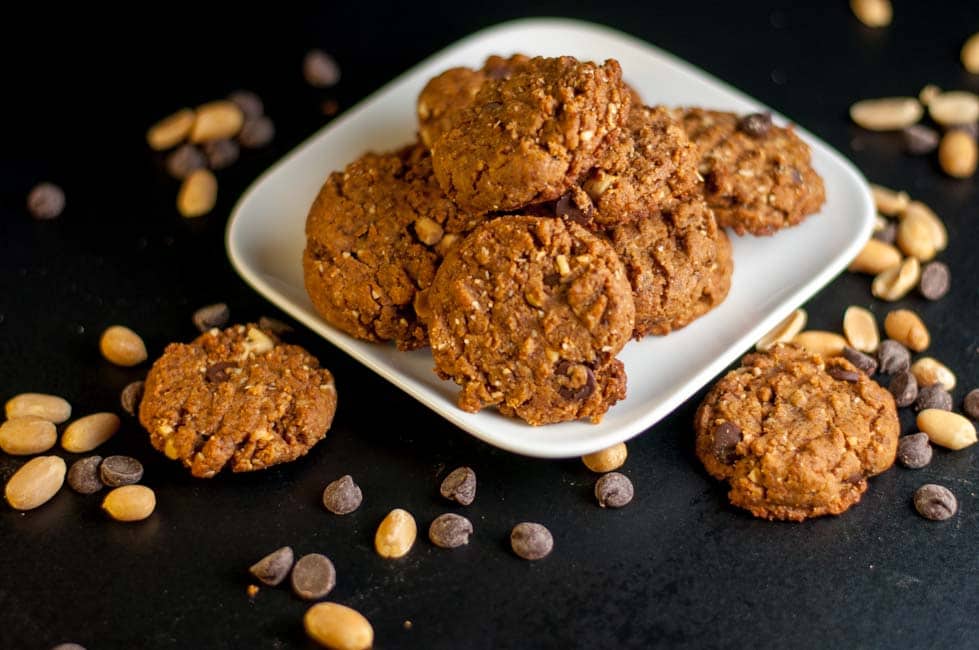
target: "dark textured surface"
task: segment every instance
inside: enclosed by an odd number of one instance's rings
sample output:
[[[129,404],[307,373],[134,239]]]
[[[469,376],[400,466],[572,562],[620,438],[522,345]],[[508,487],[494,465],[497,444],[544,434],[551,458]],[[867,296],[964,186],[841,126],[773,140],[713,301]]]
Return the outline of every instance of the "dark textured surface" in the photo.
[[[723,487],[705,474],[692,453],[694,399],[632,444],[624,471],[635,483],[636,499],[622,510],[602,510],[593,501],[594,478],[577,460],[555,462],[513,457],[467,436],[301,327],[293,339],[309,347],[336,376],[341,405],[329,437],[305,459],[263,473],[200,481],[154,451],[132,418],[99,454],[131,454],[146,464],[145,483],[157,490],[158,511],[143,524],[108,523],[99,511],[99,495],[81,496],[65,488],[50,504],[25,515],[0,506],[0,648],[45,649],[67,639],[101,648],[309,648],[300,621],[307,606],[281,587],[246,598],[249,565],[287,543],[300,555],[321,551],[337,565],[337,585],[330,598],[357,608],[374,623],[378,648],[829,647],[971,647],[979,634],[979,567],[975,448],[955,453],[936,448],[933,462],[921,471],[896,468],[874,480],[860,505],[843,516],[798,525],[761,522],[727,505]],[[252,178],[324,123],[318,105],[331,97],[346,108],[421,59],[476,29],[517,15],[522,9],[498,4],[384,6],[372,3],[205,11],[198,5],[155,7],[151,18],[84,7],[66,14],[50,7],[2,20],[5,136],[0,158],[0,399],[30,389],[63,394],[80,414],[118,408],[119,391],[148,368],[115,369],[98,357],[97,336],[106,325],[120,321],[142,333],[153,356],[169,341],[194,338],[193,309],[226,300],[237,323],[276,313],[234,274],[223,251],[224,222],[235,200]],[[957,372],[956,405],[979,378],[977,181],[942,178],[934,159],[903,156],[900,136],[862,133],[845,119],[848,104],[862,97],[916,93],[924,83],[979,90],[957,61],[960,44],[979,27],[976,3],[896,3],[895,24],[882,32],[860,27],[842,2],[785,2],[685,3],[627,7],[609,1],[578,9],[567,3],[541,5],[534,14],[573,14],[617,27],[668,49],[791,116],[850,156],[871,179],[907,191],[934,207],[949,226],[953,288],[939,303],[909,296],[902,304],[920,311],[934,336],[930,352]],[[196,221],[181,220],[173,209],[177,186],[142,141],[147,125],[170,110],[223,95],[242,86],[260,92],[277,127],[275,144],[218,173],[220,190],[215,214]],[[420,539],[406,560],[384,561],[372,552],[373,528],[393,506],[413,511],[423,532],[437,514],[457,510],[472,520],[476,532],[467,546],[448,552]],[[838,328],[847,304],[868,305],[881,319],[889,306],[870,299],[868,278],[844,275],[807,305],[813,327]],[[520,561],[508,550],[510,528],[519,521],[541,521],[554,533],[555,551],[539,562]],[[915,514],[911,496],[919,485],[944,483],[958,496],[959,513],[947,522],[927,522]],[[67,207],[59,221],[38,223],[25,214],[25,194],[39,180],[56,181],[66,189]],[[302,82],[302,56],[313,45],[335,54],[344,74],[333,91],[313,91]],[[324,485],[345,473],[351,473],[365,491],[362,508],[342,518],[325,513],[320,501]],[[437,494],[443,473],[463,463],[476,469],[480,483],[476,503],[463,510]],[[0,480],[24,461],[2,456]]]

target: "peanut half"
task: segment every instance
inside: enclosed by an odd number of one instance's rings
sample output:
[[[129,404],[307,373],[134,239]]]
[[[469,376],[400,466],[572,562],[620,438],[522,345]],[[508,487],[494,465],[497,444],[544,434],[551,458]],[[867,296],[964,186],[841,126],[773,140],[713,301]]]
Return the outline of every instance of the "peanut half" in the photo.
[[[868,130],[881,131],[899,130],[917,123],[923,115],[923,108],[917,99],[909,97],[890,97],[886,98],[861,100],[850,107],[850,116],[854,123]]]
[[[72,453],[85,453],[93,450],[111,438],[119,430],[121,423],[120,419],[116,414],[107,412],[93,414],[77,419],[66,428],[62,436],[62,448]]]
[[[407,554],[414,543],[417,533],[417,527],[414,517],[408,512],[402,509],[394,509],[383,519],[377,530],[375,537],[375,548],[378,554],[386,558],[400,558]]]
[[[185,218],[194,218],[202,216],[210,212],[216,203],[218,187],[216,178],[210,170],[204,169],[199,169],[186,176],[178,192],[177,201],[178,212]]]
[[[919,386],[923,387],[935,384],[940,384],[945,390],[949,391],[953,390],[957,382],[955,374],[946,366],[932,357],[922,357],[913,363],[910,368],[910,372],[915,376]]]
[[[890,338],[901,343],[911,350],[918,352],[925,350],[930,345],[930,335],[922,320],[915,312],[905,309],[897,309],[887,314],[884,324],[885,331]]]
[[[901,251],[905,254],[916,258],[922,262],[929,261],[935,257],[937,250],[931,226],[921,212],[909,212],[898,224],[896,231],[896,242]]]
[[[977,434],[975,426],[963,416],[952,412],[939,409],[925,409],[918,414],[916,422],[919,429],[927,434],[932,443],[954,450],[960,450],[977,442]]]
[[[880,340],[879,332],[874,315],[867,309],[855,305],[849,307],[844,314],[843,325],[843,331],[851,347],[862,352],[874,352],[878,347]]]
[[[71,406],[67,401],[60,397],[52,395],[39,393],[22,393],[8,400],[5,406],[6,417],[11,419],[19,417],[32,416],[41,418],[57,424],[67,421],[71,414]]]
[[[159,151],[170,149],[186,139],[195,121],[194,111],[188,108],[184,108],[156,123],[148,130],[146,136],[147,142],[152,149]]]
[[[848,268],[851,271],[876,275],[886,270],[899,265],[902,259],[901,253],[893,246],[877,239],[870,239],[850,264]]]
[[[898,192],[882,186],[874,184],[870,184],[871,191],[877,209],[881,214],[889,216],[896,216],[906,208],[910,201],[909,195],[903,191]]]
[[[871,287],[873,295],[883,300],[894,302],[899,300],[908,294],[917,284],[921,273],[920,261],[913,257],[908,257],[900,265],[892,267],[881,272],[874,279]]]
[[[891,23],[893,15],[893,9],[890,0],[850,0],[850,6],[852,11],[861,23],[868,27],[875,28],[885,27]]]
[[[0,426],[0,449],[11,455],[28,455],[39,454],[52,448],[57,440],[57,431],[55,425],[50,421],[34,416],[26,416],[9,419]]]
[[[931,99],[928,104],[929,115],[937,123],[947,128],[975,123],[979,118],[979,96],[973,93],[965,91],[950,91],[938,94]]]
[[[189,136],[190,140],[195,143],[232,138],[240,131],[244,121],[244,117],[240,109],[233,102],[226,100],[219,100],[199,106]]]
[[[147,353],[144,342],[132,329],[119,325],[114,325],[106,329],[103,333],[100,340],[100,349],[104,357],[109,361],[117,365],[127,367],[135,366],[147,359]]]
[[[961,60],[963,65],[967,71],[973,74],[979,74],[979,32],[967,39],[961,50]]]
[[[142,485],[126,485],[114,489],[107,494],[102,505],[103,510],[114,520],[124,522],[142,521],[149,517],[155,509],[156,501],[155,494],[152,489]]]
[[[598,473],[604,473],[613,471],[623,466],[626,460],[628,453],[626,444],[623,442],[608,448],[591,453],[581,457],[582,461],[590,471]]]
[[[333,602],[322,602],[314,605],[308,609],[303,619],[305,631],[311,639],[322,646],[331,650],[367,650],[372,647],[374,636],[373,628],[367,619],[354,609]]]
[[[979,151],[975,138],[964,130],[954,129],[947,132],[942,138],[939,145],[939,163],[945,173],[955,178],[969,178],[975,173],[979,159]]]
[[[809,351],[826,358],[842,355],[844,347],[847,345],[847,341],[841,336],[833,332],[817,330],[809,330],[800,333],[793,338],[792,342],[801,346]]]
[[[67,469],[64,460],[56,456],[42,456],[30,460],[17,471],[8,481],[5,488],[5,497],[10,506],[17,510],[29,510],[39,507],[54,497],[63,485]]]
[[[796,335],[804,329],[807,322],[807,312],[801,308],[795,310],[761,338],[756,344],[756,350],[763,351],[769,350],[777,344],[791,341]]]

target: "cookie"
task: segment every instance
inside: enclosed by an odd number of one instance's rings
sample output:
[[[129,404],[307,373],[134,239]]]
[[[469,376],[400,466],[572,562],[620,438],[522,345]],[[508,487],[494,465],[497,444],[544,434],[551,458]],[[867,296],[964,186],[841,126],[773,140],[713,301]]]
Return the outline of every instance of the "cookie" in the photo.
[[[212,329],[188,344],[171,343],[153,365],[145,380],[144,395],[139,408],[139,421],[149,433],[152,446],[173,460],[180,460],[196,477],[209,478],[228,466],[234,472],[258,470],[299,458],[324,437],[331,424],[338,402],[333,376],[301,347],[282,343],[275,336],[252,325],[237,325],[224,330]]]
[[[800,521],[810,517],[841,513],[859,501],[867,486],[867,478],[887,470],[894,462],[900,429],[894,401],[890,393],[839,356],[827,360],[793,345],[779,344],[768,351],[749,354],[742,361],[741,367],[728,373],[714,385],[695,414],[696,454],[712,477],[729,481],[731,502],[760,518]]]
[[[303,256],[304,285],[316,310],[327,322],[350,335],[368,341],[395,341],[401,349],[414,349],[427,345],[427,335],[412,306],[418,290],[428,287],[444,254],[482,219],[457,209],[443,194],[433,175],[430,156],[422,144],[414,144],[387,154],[368,153],[327,179],[311,208],[306,221],[307,244]]]
[[[794,133],[792,127],[775,126],[768,115],[757,114],[740,117],[735,113],[689,108],[677,112],[691,140],[702,150],[699,170],[704,179],[704,195],[714,212],[719,225],[732,228],[737,234],[770,235],[781,229],[795,225],[819,210],[825,199],[824,182],[811,166],[809,146]]]
[[[440,135],[432,145],[432,161],[436,176],[447,196],[463,209],[476,213],[516,210],[528,205],[558,198],[572,186],[581,174],[594,164],[596,154],[605,142],[628,118],[630,95],[621,79],[621,68],[616,61],[610,60],[601,65],[578,61],[571,57],[549,58],[537,57],[524,63],[507,78],[485,80],[470,105],[460,110],[453,120],[451,128]]]
[[[625,397],[626,377],[623,365],[615,357],[630,337],[634,323],[634,306],[624,268],[609,243],[576,224],[555,218],[508,216],[487,221],[472,232],[443,262],[423,303],[437,374],[460,385],[459,406],[470,413],[495,404],[503,415],[519,417],[534,425],[588,418],[597,423],[612,404]]]

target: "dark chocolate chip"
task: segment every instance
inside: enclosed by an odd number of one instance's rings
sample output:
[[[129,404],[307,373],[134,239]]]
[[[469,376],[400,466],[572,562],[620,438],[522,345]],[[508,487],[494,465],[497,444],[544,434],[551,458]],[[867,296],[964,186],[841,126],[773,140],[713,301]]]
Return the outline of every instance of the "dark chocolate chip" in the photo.
[[[893,396],[898,407],[905,407],[910,405],[915,402],[918,394],[918,387],[917,382],[913,374],[907,371],[903,371],[894,374],[888,387]]]
[[[205,332],[211,329],[224,327],[228,323],[230,316],[230,311],[226,303],[217,303],[200,308],[195,311],[192,317],[192,320],[196,328],[201,332]]]
[[[578,387],[559,385],[558,392],[563,398],[569,401],[580,401],[586,399],[593,393],[597,386],[593,371],[587,365],[581,364],[572,364],[566,360],[561,360],[556,367],[556,373],[571,378],[574,368],[579,367],[583,368],[586,374],[584,383]]]
[[[741,131],[754,138],[758,138],[766,136],[770,131],[773,125],[771,114],[767,112],[763,113],[755,113],[746,115],[740,118],[737,128]]]
[[[249,568],[249,572],[257,579],[267,586],[273,587],[279,585],[288,575],[293,565],[294,557],[291,547],[287,546],[280,548],[261,559]]]
[[[910,364],[910,354],[907,348],[900,343],[891,339],[887,339],[880,344],[877,352],[879,365],[879,371],[884,374],[892,374],[909,370]]]
[[[238,107],[246,119],[255,118],[262,116],[264,112],[264,105],[262,100],[256,93],[246,90],[239,90],[229,94],[228,99]]]
[[[165,163],[166,171],[173,177],[181,180],[185,178],[194,171],[202,169],[207,166],[207,160],[205,156],[198,147],[188,143],[185,143],[166,156]]]
[[[896,237],[897,227],[894,222],[888,221],[883,229],[874,233],[873,238],[889,244],[894,244]]]
[[[442,482],[440,488],[440,494],[445,498],[466,506],[470,505],[474,501],[477,485],[475,472],[469,467],[463,466],[456,469],[449,473]]]
[[[360,507],[363,497],[361,489],[354,481],[350,475],[345,475],[330,483],[324,490],[322,500],[325,508],[334,514],[343,515],[353,512]]]
[[[899,438],[897,455],[897,460],[905,467],[912,469],[919,469],[928,465],[931,461],[933,455],[933,451],[927,433],[917,433]]]
[[[296,562],[291,574],[291,585],[294,593],[299,597],[306,600],[315,600],[323,598],[331,592],[336,583],[336,570],[331,560],[322,554],[314,553],[303,556]]]
[[[924,518],[935,521],[947,520],[957,512],[957,500],[954,494],[944,486],[933,484],[926,484],[917,489],[914,495],[914,504],[917,511]]]
[[[110,487],[116,487],[138,483],[142,479],[144,471],[142,464],[134,458],[115,454],[104,459],[99,467],[99,476],[103,484]]]
[[[845,346],[843,352],[843,357],[869,377],[876,373],[878,365],[877,360],[873,357],[855,349],[849,346]]]
[[[915,403],[915,410],[919,411],[927,409],[938,409],[948,411],[952,411],[953,402],[951,394],[940,384],[936,383],[920,388]]]
[[[65,194],[61,188],[51,183],[44,182],[37,185],[31,190],[27,198],[27,208],[32,217],[39,220],[48,220],[57,218],[63,211],[66,203]]]
[[[518,523],[512,530],[510,537],[511,547],[515,554],[523,559],[532,560],[542,559],[551,553],[553,549],[553,538],[549,530],[541,524],[529,522]]]
[[[339,82],[341,74],[339,66],[333,57],[320,49],[312,49],[306,55],[303,62],[303,75],[308,84],[314,87],[321,88],[331,87]]]
[[[906,151],[913,155],[923,155],[931,153],[937,149],[940,141],[940,135],[936,130],[924,125],[918,124],[907,127],[903,131],[903,136]]]
[[[939,261],[934,261],[927,264],[922,268],[919,285],[919,290],[923,297],[929,300],[937,300],[945,296],[950,289],[950,270],[947,265]]]
[[[99,476],[99,467],[102,462],[102,457],[95,455],[80,459],[72,464],[67,473],[67,481],[70,487],[75,491],[81,494],[92,494],[102,489],[103,484]]]
[[[130,415],[135,416],[137,412],[142,399],[145,385],[144,381],[134,381],[127,385],[122,391],[120,395],[120,403],[123,410]]]
[[[716,459],[725,464],[731,464],[737,459],[737,453],[736,448],[743,438],[743,434],[740,428],[736,425],[730,422],[724,422],[715,429],[713,437],[713,452]]]
[[[434,519],[429,528],[429,538],[432,543],[442,548],[455,548],[468,544],[470,537],[474,531],[471,521],[466,517],[452,513],[446,513]]]
[[[567,192],[559,198],[555,204],[555,215],[583,225],[589,223],[590,217],[593,212],[592,206],[588,205],[585,209],[580,208],[573,199],[571,192]]]
[[[630,503],[634,495],[634,488],[630,478],[618,472],[610,472],[599,478],[595,486],[595,495],[600,507],[605,508],[620,508]]]
[[[836,380],[850,382],[857,382],[860,378],[860,372],[839,366],[834,365],[827,368],[827,373]]]
[[[265,316],[261,316],[258,321],[259,328],[266,332],[273,334],[280,337],[295,331],[292,326],[280,320]]]
[[[212,170],[220,170],[229,167],[239,159],[240,151],[238,144],[234,141],[229,139],[220,139],[206,142],[204,145],[204,153],[207,159],[208,165]]]
[[[790,174],[794,183],[797,184],[802,184],[803,180],[803,177],[801,173],[797,168],[793,167],[790,171]]]
[[[274,123],[267,116],[260,116],[245,121],[238,136],[238,140],[243,147],[250,149],[258,149],[266,146],[274,139],[275,133]]]
[[[220,362],[217,362],[208,367],[205,373],[205,380],[211,383],[220,383],[228,380],[230,376],[228,370],[239,367],[232,362],[224,361]]]
[[[963,403],[963,409],[967,415],[973,419],[979,420],[979,389],[972,389],[965,397]]]

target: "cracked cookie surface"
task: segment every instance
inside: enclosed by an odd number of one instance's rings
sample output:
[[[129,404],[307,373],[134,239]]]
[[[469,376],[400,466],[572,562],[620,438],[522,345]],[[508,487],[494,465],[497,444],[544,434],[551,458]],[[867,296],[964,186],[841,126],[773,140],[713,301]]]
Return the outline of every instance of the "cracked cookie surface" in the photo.
[[[780,344],[770,350],[746,355],[740,367],[721,378],[706,396],[695,417],[696,454],[712,477],[729,481],[731,503],[748,510],[757,517],[800,521],[810,517],[841,513],[859,501],[867,486],[867,478],[887,470],[894,462],[900,429],[894,401],[890,393],[839,356],[825,360],[796,346]]]
[[[301,347],[282,343],[275,336],[252,325],[237,325],[224,330],[210,330],[188,344],[175,343],[168,346],[147,375],[139,415],[140,422],[149,433],[152,446],[173,460],[180,460],[196,477],[209,478],[228,466],[234,472],[258,470],[299,458],[324,437],[332,422],[338,400],[333,376]]]
[[[585,418],[598,422],[611,405],[625,396],[626,375],[622,363],[615,358],[633,331],[634,308],[626,273],[610,244],[578,225],[557,218],[509,216],[486,222],[471,233],[445,260],[423,302],[437,374],[460,384],[459,406],[470,413],[495,404],[503,415],[519,417],[534,425]]]
[[[303,256],[304,283],[309,296],[318,313],[330,324],[357,338],[375,342],[393,340],[402,349],[414,349],[427,345],[427,335],[415,312],[413,302],[418,291],[428,287],[442,258],[481,218],[457,209],[444,195],[434,177],[429,154],[422,144],[414,144],[391,153],[368,153],[328,178],[310,209],[306,223],[307,244]]]

